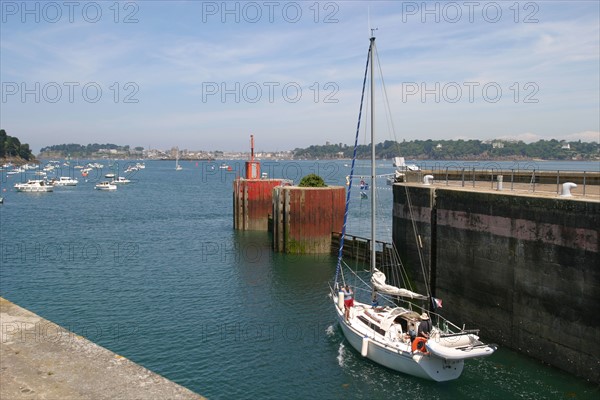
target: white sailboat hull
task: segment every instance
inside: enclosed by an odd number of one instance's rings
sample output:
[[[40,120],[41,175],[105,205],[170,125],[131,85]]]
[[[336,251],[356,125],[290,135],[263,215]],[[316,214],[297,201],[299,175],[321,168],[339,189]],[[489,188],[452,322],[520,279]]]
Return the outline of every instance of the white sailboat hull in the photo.
[[[356,317],[351,315],[350,324],[345,322],[343,312],[336,304],[337,317],[345,337],[353,348],[367,358],[376,363],[396,371],[425,379],[441,382],[457,379],[462,373],[464,366],[464,360],[449,360],[430,354],[425,354],[418,352],[413,353],[407,344],[400,342],[395,343],[387,341],[381,341],[367,329],[361,330],[362,324],[356,320]],[[367,337],[366,349],[362,347],[365,336]]]
[[[342,267],[348,267],[353,274],[359,275],[342,260],[344,253],[343,245],[347,227],[345,218],[342,232],[335,281],[331,287],[334,306],[339,323],[347,340],[362,356],[390,369],[414,376],[439,382],[457,379],[463,371],[465,359],[487,356],[495,351],[495,345],[486,345],[479,341],[476,330],[467,331],[449,322],[439,315],[434,316],[438,322],[434,325],[432,319],[435,313],[417,305],[415,301],[425,302],[433,299],[428,289],[427,295],[422,295],[407,288],[401,288],[387,284],[385,274],[377,269],[377,246],[376,180],[374,116],[374,66],[375,38],[371,36],[367,66],[370,68],[371,112],[371,143],[370,236],[367,242],[370,248],[370,283],[359,277],[353,283],[364,286],[359,288],[371,293],[374,307],[354,300],[354,306],[349,309],[348,321],[344,313],[343,298],[354,294],[343,274],[339,274]],[[378,307],[377,293],[383,297],[388,306]],[[349,184],[346,206],[346,217],[349,209],[351,184]],[[401,263],[391,260],[388,267],[402,268]],[[396,164],[411,169],[416,169],[411,166],[406,166],[403,159],[398,159]],[[366,85],[364,83],[361,104],[362,109]],[[384,244],[382,254],[382,261],[384,261],[386,249]],[[393,301],[385,296],[392,296],[400,301]],[[354,159],[350,175],[354,176]],[[403,282],[393,283],[404,285],[404,276],[400,275]],[[423,267],[423,277],[427,275]],[[368,74],[365,70],[365,83]],[[401,301],[404,306],[396,305]],[[361,189],[361,196],[365,193]]]

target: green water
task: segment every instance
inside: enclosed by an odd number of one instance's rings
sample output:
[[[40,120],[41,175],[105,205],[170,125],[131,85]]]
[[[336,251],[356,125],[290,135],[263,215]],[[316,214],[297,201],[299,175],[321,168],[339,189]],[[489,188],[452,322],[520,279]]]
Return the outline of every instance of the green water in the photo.
[[[146,162],[147,168],[131,177],[135,182],[112,193],[94,190],[94,177],[74,188],[63,188],[47,194],[16,193],[11,189],[16,177],[1,176],[5,204],[0,206],[0,238],[1,242],[0,295],[212,399],[252,398],[257,399],[383,399],[400,398],[429,399],[596,399],[598,387],[503,348],[489,358],[467,362],[460,380],[439,384],[403,375],[372,364],[350,348],[336,324],[326,287],[335,270],[335,260],[329,256],[289,256],[271,253],[269,234],[232,231],[232,182],[243,163],[234,164],[234,171],[213,170],[210,163],[183,162],[184,171],[175,172],[172,162]],[[311,172],[319,172],[330,183],[344,183],[343,163],[310,162],[272,163],[270,176],[295,179]],[[382,198],[392,193],[383,191]]]

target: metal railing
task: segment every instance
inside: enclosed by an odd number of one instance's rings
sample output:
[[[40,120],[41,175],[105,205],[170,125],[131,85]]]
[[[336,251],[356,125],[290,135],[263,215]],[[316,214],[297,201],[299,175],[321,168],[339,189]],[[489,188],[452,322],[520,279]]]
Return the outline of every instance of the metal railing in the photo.
[[[584,197],[592,199],[600,199],[600,172],[580,171],[564,171],[558,170],[552,171],[533,169],[529,170],[496,168],[478,169],[474,167],[451,167],[447,166],[442,168],[420,170],[406,173],[406,181],[411,182],[423,182],[425,175],[433,175],[434,179],[430,184],[437,185],[468,187],[494,190],[551,194],[561,195],[564,183],[571,183],[573,197]]]

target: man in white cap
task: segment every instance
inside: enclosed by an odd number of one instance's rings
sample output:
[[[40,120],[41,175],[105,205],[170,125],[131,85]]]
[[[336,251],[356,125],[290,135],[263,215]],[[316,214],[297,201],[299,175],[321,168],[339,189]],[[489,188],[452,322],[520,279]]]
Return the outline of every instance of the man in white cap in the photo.
[[[420,317],[421,321],[419,324],[417,331],[417,336],[420,337],[429,338],[429,334],[431,330],[431,322],[427,313],[423,312]]]

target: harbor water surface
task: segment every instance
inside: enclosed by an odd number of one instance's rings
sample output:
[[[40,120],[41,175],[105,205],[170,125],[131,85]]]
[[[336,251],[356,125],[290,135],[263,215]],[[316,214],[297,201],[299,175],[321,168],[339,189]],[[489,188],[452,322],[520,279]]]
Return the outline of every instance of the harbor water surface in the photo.
[[[371,363],[349,347],[338,327],[327,295],[336,260],[329,255],[307,256],[272,254],[268,232],[235,232],[232,227],[232,182],[245,165],[239,161],[229,162],[233,170],[219,169],[220,162],[182,161],[183,171],[175,171],[174,161],[148,161],[145,169],[128,176],[134,182],[111,193],[92,189],[104,172],[82,178],[78,171],[64,167],[63,175],[76,174],[80,185],[41,194],[16,193],[12,187],[23,176],[2,174],[2,195],[6,200],[0,207],[0,295],[95,342],[211,399],[249,398],[332,399],[426,398],[431,399],[578,399],[597,398],[598,387],[502,347],[490,358],[467,362],[460,380],[439,384],[400,374]],[[262,165],[269,177],[292,179],[297,183],[303,175],[313,172],[323,176],[328,184],[344,184],[348,162],[272,162]],[[547,169],[598,169],[595,163],[568,163]],[[53,340],[52,332],[36,332],[37,340]],[[391,190],[381,189],[381,200],[391,203]],[[119,170],[123,171],[128,162],[120,161]]]

